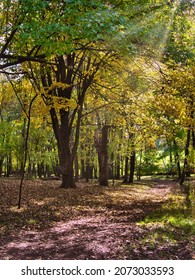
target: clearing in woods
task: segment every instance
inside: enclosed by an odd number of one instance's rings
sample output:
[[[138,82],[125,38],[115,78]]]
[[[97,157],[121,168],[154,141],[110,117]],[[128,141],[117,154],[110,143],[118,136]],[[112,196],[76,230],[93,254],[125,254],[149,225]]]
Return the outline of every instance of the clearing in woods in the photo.
[[[0,182],[0,259],[22,259],[26,260],[35,259],[55,260],[60,259],[136,259],[195,259],[195,224],[192,218],[194,210],[192,201],[181,192],[176,182],[168,180],[145,181],[129,185],[120,185],[113,187],[101,187],[91,183],[78,183],[76,189],[64,189],[58,188],[60,181],[26,180],[23,190],[22,208],[17,210],[18,187],[19,181],[15,179],[8,179],[2,178]],[[191,181],[192,186],[195,181]]]

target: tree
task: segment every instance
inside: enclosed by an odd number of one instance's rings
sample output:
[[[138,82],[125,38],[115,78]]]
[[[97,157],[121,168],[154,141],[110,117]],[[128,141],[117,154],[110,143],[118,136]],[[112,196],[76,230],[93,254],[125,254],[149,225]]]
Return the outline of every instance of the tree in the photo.
[[[17,82],[14,83],[8,78],[9,81],[12,86],[14,92],[21,106],[21,108],[24,114],[24,120],[22,132],[23,137],[22,150],[21,172],[21,178],[19,187],[18,204],[18,209],[20,209],[21,205],[22,195],[22,191],[23,183],[25,175],[27,162],[28,153],[28,149],[30,130],[31,121],[32,107],[34,102],[38,95],[35,90],[35,93],[33,87],[32,89],[32,85],[29,86],[28,82],[25,81],[21,84],[20,80],[19,83],[19,92],[18,90],[18,86]],[[20,94],[24,94],[24,96],[21,100],[20,95]],[[29,91],[34,94],[27,94],[28,92]]]
[[[96,73],[104,61],[105,56],[110,56],[110,52],[105,49],[95,45],[91,42],[102,40],[105,33],[108,35],[116,32],[120,23],[121,17],[116,11],[112,11],[109,6],[103,4],[101,0],[91,3],[84,1],[82,6],[79,1],[65,3],[56,1],[37,1],[31,5],[31,1],[16,2],[12,1],[8,1],[3,6],[3,24],[2,28],[5,32],[2,40],[0,57],[1,61],[1,69],[3,69],[29,61],[39,62],[41,65],[40,75],[43,89],[42,95],[46,103],[50,107],[50,111],[54,133],[57,141],[59,157],[62,175],[62,187],[74,187],[73,174],[73,165],[79,138],[79,131],[81,119],[83,103],[86,91],[92,82]],[[72,127],[76,117],[77,121],[75,132],[75,139],[72,150],[70,149],[72,132]],[[15,14],[15,9],[17,12],[17,16],[10,20],[11,32],[5,20]],[[72,101],[76,92],[76,103]],[[22,38],[23,46],[18,44]],[[40,90],[40,83],[35,82]],[[58,109],[53,105],[58,102]],[[94,56],[89,52],[97,52]],[[73,109],[70,114],[70,108]]]
[[[172,17],[172,23],[169,29],[169,35],[166,40],[161,59],[165,66],[159,64],[159,68],[162,78],[161,89],[158,91],[159,99],[156,104],[156,110],[158,107],[158,113],[156,113],[161,120],[161,127],[164,123],[164,132],[169,142],[172,142],[175,154],[175,161],[177,165],[179,178],[180,178],[180,184],[183,184],[186,175],[189,169],[190,147],[191,139],[193,144],[194,126],[193,122],[194,116],[194,108],[193,79],[194,81],[193,75],[194,51],[194,47],[193,49],[195,35],[194,30],[194,1],[175,1],[175,8]],[[181,172],[179,155],[178,150],[178,142],[182,142],[182,147],[184,154],[184,160],[183,171]],[[184,145],[184,134],[186,138]]]
[[[129,54],[133,57],[143,55],[149,55],[156,58],[156,49],[152,50],[159,39],[159,34],[163,33],[163,38],[162,46],[166,41],[164,27],[166,21],[166,28],[170,27],[174,12],[178,6],[177,1],[168,6],[167,1],[138,1],[109,1],[91,1],[81,0],[54,1],[38,0],[34,1],[30,0],[18,1],[7,0],[2,3],[2,14],[0,52],[0,70],[8,75],[18,73],[18,79],[28,74],[29,81],[33,81],[49,110],[53,129],[57,143],[59,160],[62,176],[62,187],[75,187],[74,179],[73,164],[76,156],[83,113],[83,106],[87,93],[97,82],[96,78],[102,79],[105,75],[105,85],[109,81],[108,68],[104,69],[107,62],[117,58],[121,59],[120,55]],[[131,74],[131,70],[124,71],[124,77],[120,79],[122,68],[118,67],[119,71],[115,73],[116,82],[109,97],[108,92],[104,93],[103,101],[107,103],[114,98],[115,107],[115,111],[119,110],[123,112],[125,107],[126,119],[129,115],[133,120],[127,124],[127,130],[133,122],[133,129],[139,130],[141,120],[137,116],[134,118],[132,112],[137,110],[131,108],[131,113],[127,113],[131,106],[124,106],[125,102],[131,102],[132,97],[125,99],[126,89],[118,86],[121,82],[127,84],[127,79],[131,77],[133,86],[129,88],[139,96],[146,90],[147,84],[141,78]],[[136,142],[134,138],[135,133],[131,131],[133,135],[131,144],[132,168],[132,173],[134,173]],[[127,5],[131,5],[131,9],[127,9]],[[124,115],[118,118],[124,120]],[[122,93],[117,95],[120,89]]]
[[[10,175],[12,171],[12,157],[15,151],[14,148],[14,144],[16,141],[16,124],[21,115],[21,109],[15,97],[12,89],[10,84],[9,83],[6,78],[1,75],[0,78],[0,176],[2,175],[3,171],[6,176]],[[4,171],[3,169],[3,165],[5,165]]]
[[[109,36],[117,32],[119,27],[124,18],[113,8],[102,1],[97,0],[90,2],[85,0],[67,1],[28,0],[20,1],[6,0],[1,3],[2,10],[1,15],[2,19],[0,29],[1,33],[0,52],[0,59],[1,63],[0,68],[3,71],[8,68],[15,72],[18,68],[16,66],[28,61],[41,63],[48,63],[53,54],[61,55],[65,54],[69,54],[73,51],[78,48],[78,43],[82,46],[86,45],[90,42],[98,41],[104,39],[105,35]]]
[[[180,184],[183,184],[186,174],[189,173],[191,163],[189,162],[190,154],[194,153],[193,141],[194,129],[194,72],[193,67],[182,67],[175,64],[175,69],[168,69],[163,71],[165,75],[163,81],[162,87],[162,91],[156,95],[153,105],[156,109],[155,110],[156,117],[160,120],[161,126],[164,122],[164,129],[163,134],[167,136],[168,141],[173,143],[174,150],[176,162],[178,168],[178,172],[180,180]],[[183,171],[181,172],[180,168],[180,164],[178,150],[178,143],[180,143],[179,147],[180,146],[184,152],[184,156],[180,153],[183,158],[184,163],[183,166]],[[189,149],[191,145],[192,149]]]

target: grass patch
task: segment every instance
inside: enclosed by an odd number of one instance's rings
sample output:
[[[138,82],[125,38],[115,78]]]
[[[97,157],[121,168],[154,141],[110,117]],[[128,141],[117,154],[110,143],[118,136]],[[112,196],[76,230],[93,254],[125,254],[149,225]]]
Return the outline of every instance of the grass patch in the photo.
[[[189,251],[193,252],[195,248],[194,240],[195,230],[194,208],[194,196],[190,194],[190,204],[189,201],[189,196],[187,201],[185,194],[179,193],[175,194],[172,194],[166,204],[162,204],[160,208],[146,216],[145,219],[138,223],[136,223],[146,230],[146,234],[139,241],[142,247],[143,248],[147,247],[147,250],[155,250],[158,258],[164,258],[164,251],[170,252],[170,258],[172,258],[173,250],[178,251],[178,255],[182,254],[182,249],[183,247],[184,254],[190,258]]]
[[[161,224],[164,228],[166,225],[170,225],[176,228],[180,228],[185,231],[189,232],[190,230],[194,235],[195,231],[195,220],[193,216],[193,211],[192,207],[193,203],[193,199],[194,198],[190,197],[191,201],[191,203],[186,203],[186,198],[184,194],[178,194],[174,195],[174,193],[172,196],[171,194],[167,203],[162,205],[159,209],[151,213],[142,221],[138,224],[144,225],[151,224]]]

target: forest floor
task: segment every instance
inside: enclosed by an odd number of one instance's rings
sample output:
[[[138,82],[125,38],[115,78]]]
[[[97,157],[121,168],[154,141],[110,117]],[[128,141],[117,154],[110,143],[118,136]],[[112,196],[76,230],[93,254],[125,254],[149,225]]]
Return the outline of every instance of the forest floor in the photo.
[[[77,259],[81,260],[92,259],[124,259],[144,260],[179,259],[195,259],[195,211],[194,201],[188,199],[179,189],[177,182],[169,180],[143,181],[130,185],[118,185],[114,187],[101,187],[93,183],[78,183],[76,189],[59,189],[59,181],[26,180],[23,188],[21,209],[17,209],[18,192],[19,180],[11,178],[0,178],[0,259],[4,260],[8,259],[15,260],[21,259],[26,260],[44,259],[49,260]],[[190,199],[194,199],[194,186],[191,195]],[[195,181],[191,181],[191,185],[194,185]]]

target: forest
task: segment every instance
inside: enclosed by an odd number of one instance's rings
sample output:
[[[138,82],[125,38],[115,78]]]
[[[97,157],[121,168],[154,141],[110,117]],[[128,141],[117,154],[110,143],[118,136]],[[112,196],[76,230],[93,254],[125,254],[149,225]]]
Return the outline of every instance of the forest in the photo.
[[[0,0],[0,259],[195,259],[195,43],[195,0],[142,0],[138,1],[130,0],[61,0]]]

